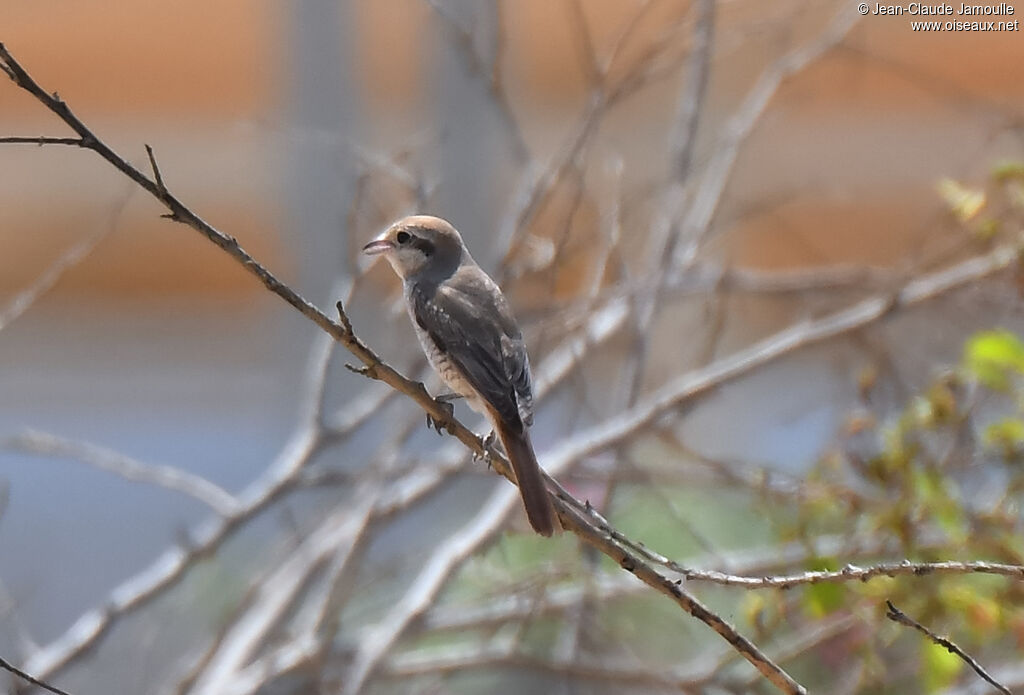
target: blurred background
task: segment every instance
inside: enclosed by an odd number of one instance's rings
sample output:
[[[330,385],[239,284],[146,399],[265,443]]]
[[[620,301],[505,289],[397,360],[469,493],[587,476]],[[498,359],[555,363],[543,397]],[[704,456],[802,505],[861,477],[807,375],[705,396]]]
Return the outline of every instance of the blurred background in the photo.
[[[480,265],[502,283],[525,330],[541,402],[533,437],[543,465],[628,535],[686,565],[756,576],[904,558],[1021,561],[1024,545],[1017,496],[1022,313],[1014,255],[1024,216],[1024,45],[1019,31],[920,32],[907,17],[860,16],[851,1],[445,0],[68,3],[43,0],[0,7],[0,40],[47,91],[56,91],[101,139],[144,170],[150,144],[170,190],[325,312],[343,298],[357,333],[388,362],[440,392],[417,349],[391,269],[361,259],[358,249],[394,218],[420,211],[452,220]],[[217,248],[188,228],[159,217],[162,207],[94,154],[72,147],[1,144],[0,157],[0,654],[72,692],[767,692],[769,688],[719,637],[567,535],[552,542],[530,536],[511,488],[449,439],[427,433],[418,408],[344,368],[348,357]],[[1019,588],[1011,580],[887,578],[852,587],[760,592],[691,583],[692,588],[806,685],[845,693],[960,691],[973,675],[884,618],[878,603],[895,596],[1020,680],[1024,619]],[[6,79],[0,86],[0,135],[68,135],[65,125]],[[570,454],[585,437],[609,437],[609,421],[668,394],[654,417],[578,457]],[[459,404],[455,414],[482,432],[478,419]]]

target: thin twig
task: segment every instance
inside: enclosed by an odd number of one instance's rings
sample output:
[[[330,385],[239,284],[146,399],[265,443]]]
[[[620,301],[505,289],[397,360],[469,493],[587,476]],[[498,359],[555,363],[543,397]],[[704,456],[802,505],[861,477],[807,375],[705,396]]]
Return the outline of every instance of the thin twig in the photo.
[[[503,640],[492,640],[492,643],[456,645],[443,649],[424,650],[420,653],[404,654],[390,660],[382,675],[396,679],[407,679],[425,675],[439,675],[464,672],[471,669],[500,667],[535,670],[582,680],[600,682],[606,690],[612,684],[639,691],[669,689],[687,692],[707,683],[707,669],[697,662],[690,666],[661,669],[616,662],[606,658],[546,659],[528,654]]]
[[[824,33],[810,42],[786,54],[767,68],[746,96],[739,108],[725,126],[711,160],[705,168],[699,187],[682,223],[682,238],[686,243],[677,247],[674,262],[674,266],[685,268],[695,261],[699,250],[709,235],[711,222],[717,209],[742,145],[783,82],[815,62],[819,58],[842,42],[860,18],[850,7],[844,4]]]
[[[70,695],[67,691],[60,689],[45,682],[14,666],[0,657],[0,667],[8,671],[23,680],[33,685],[44,689],[56,695]]]
[[[485,68],[485,61],[479,54],[474,45],[474,36],[454,15],[450,10],[437,0],[425,0],[452,35],[469,71],[475,74],[486,83],[491,101],[496,106],[498,115],[502,122],[516,159],[520,164],[529,160],[529,150],[505,89],[501,67],[504,45],[504,30],[500,2],[495,0],[494,9],[498,25],[495,30],[495,48],[490,68]]]
[[[498,272],[499,285],[503,282],[511,272],[512,251],[516,248],[519,235],[524,232],[548,195],[572,166],[580,164],[592,138],[604,118],[615,105],[623,100],[636,89],[658,76],[645,68],[645,60],[638,61],[625,76],[614,85],[608,84],[609,74],[638,24],[653,4],[649,1],[642,4],[615,43],[611,52],[603,64],[597,86],[592,89],[582,112],[556,156],[544,167],[528,167],[521,178],[509,212],[502,217],[495,243],[501,256]],[[657,53],[660,47],[670,44],[676,28],[674,24],[667,27],[649,52]]]
[[[569,5],[577,31],[572,32],[572,36],[576,39],[577,47],[587,86],[591,89],[597,89],[604,78],[594,44],[588,21],[581,0],[570,0]]]
[[[102,606],[85,613],[57,639],[30,656],[26,664],[27,669],[46,678],[62,669],[100,642],[120,618],[147,605],[179,582],[191,567],[212,553],[249,519],[263,511],[288,492],[322,444],[319,426],[322,402],[320,385],[326,376],[334,341],[327,339],[316,344],[308,364],[302,421],[278,456],[261,477],[239,495],[240,507],[232,516],[206,522],[188,533],[188,546],[169,548],[146,569],[121,583]],[[336,415],[333,436],[339,440],[361,427],[393,391],[370,391],[350,402],[343,412]]]
[[[67,271],[89,257],[99,244],[116,230],[122,214],[136,189],[130,186],[121,198],[114,203],[109,218],[86,237],[66,250],[27,287],[17,294],[4,307],[0,307],[0,332],[24,314],[33,304],[55,286]]]
[[[346,559],[351,556],[368,521],[376,500],[376,493],[365,489],[354,495],[355,503],[339,510],[325,519],[260,586],[255,600],[224,637],[221,647],[210,659],[190,691],[197,694],[210,694],[254,692],[264,680],[261,673],[251,671],[244,680],[240,674],[266,636],[285,616],[287,611],[309,585],[316,569],[320,567],[336,553],[342,553]]]
[[[162,196],[167,194],[167,190],[163,181],[161,172],[156,160],[153,149],[149,144],[144,144],[158,190]]]
[[[430,396],[422,384],[408,379],[386,364],[359,339],[279,279],[241,247],[236,239],[218,230],[203,220],[169,191],[162,190],[156,181],[148,177],[115,152],[95,135],[73,112],[67,104],[42,88],[0,42],[0,61],[8,67],[16,84],[34,96],[82,137],[85,148],[92,150],[160,201],[169,211],[171,219],[193,228],[230,255],[261,282],[265,287],[301,313],[342,344],[370,370],[373,376],[412,398],[438,422],[442,424],[466,445],[479,453],[483,453],[478,437],[464,426],[458,425],[445,409]]]
[[[60,145],[69,146],[86,147],[84,140],[80,138],[41,136],[0,136],[0,144],[31,144],[40,146],[47,145]],[[10,78],[14,79],[13,73]]]
[[[713,40],[715,8],[713,0],[701,0],[696,6],[697,17],[693,29],[693,45],[683,85],[678,98],[677,112],[669,145],[672,173],[662,194],[662,200],[652,233],[651,256],[647,267],[656,270],[650,292],[636,296],[634,312],[634,342],[631,359],[627,365],[623,396],[629,406],[635,402],[642,384],[651,347],[652,333],[651,327],[663,297],[664,286],[680,236],[680,218],[688,197],[688,185],[709,78]]]
[[[58,457],[81,462],[131,481],[145,483],[184,494],[203,503],[220,516],[229,517],[239,510],[239,501],[224,489],[203,477],[175,467],[145,463],[115,451],[86,442],[73,440],[38,431],[29,431],[0,439],[0,448],[47,457]]]
[[[886,617],[895,622],[916,629],[930,639],[931,641],[957,656],[970,666],[979,676],[1005,695],[1013,695],[1009,689],[997,681],[972,657],[950,640],[937,634],[922,624],[911,618],[901,611],[890,601],[886,599]]]
[[[713,43],[715,12],[714,0],[700,0],[696,4],[697,17],[694,24],[691,54],[683,88],[680,92],[673,134],[670,140],[670,152],[672,160],[673,180],[684,183],[689,177],[696,149],[697,134],[704,105],[710,73]]]
[[[364,633],[346,679],[344,692],[349,695],[359,694],[368,680],[377,670],[390,649],[404,633],[408,625],[427,610],[448,578],[483,542],[497,531],[514,508],[518,500],[513,490],[503,486],[495,489],[480,509],[479,513],[455,533],[451,534],[433,553],[404,596],[384,618]]]
[[[301,409],[300,427],[285,446],[275,463],[242,496],[244,503],[234,523],[211,529],[204,526],[191,532],[187,558],[178,558],[180,548],[171,549],[146,570],[122,583],[103,608],[86,613],[59,639],[30,658],[29,664],[40,664],[34,671],[51,673],[64,667],[102,639],[118,618],[144,606],[175,584],[195,562],[215,551],[248,517],[259,513],[290,490],[298,483],[308,461],[327,443],[338,443],[357,430],[396,396],[397,390],[369,387],[362,396],[351,401],[340,411],[325,419],[326,431],[317,432],[322,416],[324,381],[335,341],[322,333],[324,339],[315,341],[307,370],[305,404]],[[591,347],[603,343],[613,335],[618,312],[600,311],[578,336],[573,336],[538,365],[535,388],[538,402],[579,365]],[[386,520],[436,489],[449,475],[462,468],[468,456],[464,448],[456,445],[439,455],[429,466],[398,481],[382,495],[373,515],[377,523]]]

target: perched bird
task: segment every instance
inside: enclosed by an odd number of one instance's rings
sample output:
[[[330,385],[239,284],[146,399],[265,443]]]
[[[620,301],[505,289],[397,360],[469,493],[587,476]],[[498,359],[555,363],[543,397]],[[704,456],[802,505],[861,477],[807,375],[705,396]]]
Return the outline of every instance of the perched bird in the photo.
[[[487,417],[503,445],[513,469],[530,524],[537,533],[550,537],[559,527],[527,429],[533,418],[533,393],[528,357],[523,338],[506,300],[496,283],[475,263],[454,226],[442,219],[430,216],[411,216],[398,221],[362,249],[367,254],[384,256],[402,281],[408,312],[426,357],[448,387],[458,396],[464,397],[471,408]]]

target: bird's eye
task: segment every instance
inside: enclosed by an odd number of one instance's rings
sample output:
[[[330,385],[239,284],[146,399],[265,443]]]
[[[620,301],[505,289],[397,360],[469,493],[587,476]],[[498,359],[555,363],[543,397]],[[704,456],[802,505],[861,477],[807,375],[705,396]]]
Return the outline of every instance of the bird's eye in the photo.
[[[409,242],[411,238],[410,234],[404,231],[400,231],[396,236],[398,243],[403,245]]]

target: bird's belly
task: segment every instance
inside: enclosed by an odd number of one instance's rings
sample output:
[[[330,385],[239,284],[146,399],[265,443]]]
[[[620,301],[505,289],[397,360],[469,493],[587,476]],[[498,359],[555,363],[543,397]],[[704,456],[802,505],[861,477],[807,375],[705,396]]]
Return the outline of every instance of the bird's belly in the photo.
[[[459,369],[446,353],[439,348],[430,336],[417,325],[414,320],[414,326],[422,348],[429,362],[441,378],[445,385],[453,392],[463,397],[471,408],[478,413],[487,414],[484,403],[470,383],[466,380]]]

